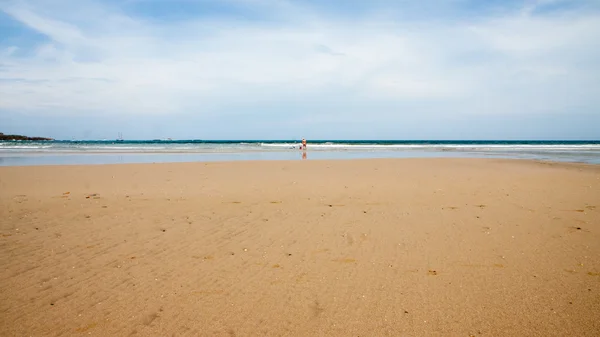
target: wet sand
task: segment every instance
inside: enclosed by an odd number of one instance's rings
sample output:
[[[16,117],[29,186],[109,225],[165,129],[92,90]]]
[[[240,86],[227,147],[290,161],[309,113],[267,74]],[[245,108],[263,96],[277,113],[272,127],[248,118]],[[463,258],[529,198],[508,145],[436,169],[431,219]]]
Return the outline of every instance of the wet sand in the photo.
[[[478,159],[390,159],[382,160],[147,164],[129,165],[1,167],[0,176],[0,335],[5,336],[520,336],[599,336],[600,328],[600,166]]]

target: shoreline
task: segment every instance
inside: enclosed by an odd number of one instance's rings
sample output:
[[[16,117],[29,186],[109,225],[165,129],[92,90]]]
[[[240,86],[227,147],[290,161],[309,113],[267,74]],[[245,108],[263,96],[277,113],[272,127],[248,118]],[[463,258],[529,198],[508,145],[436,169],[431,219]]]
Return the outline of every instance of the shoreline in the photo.
[[[265,151],[227,152],[213,152],[197,153],[181,152],[159,153],[142,152],[120,153],[99,152],[87,153],[30,153],[23,155],[16,153],[0,153],[0,167],[23,166],[70,165],[136,164],[166,163],[223,162],[268,161],[276,161],[287,160],[292,161],[307,160],[305,161],[376,159],[452,159],[500,159],[545,161],[596,165],[600,163],[600,158],[593,155],[575,154],[562,154],[558,153],[550,154],[526,153],[496,153],[453,151],[375,151],[371,152],[355,151]]]
[[[17,165],[4,166],[0,165],[0,170],[11,168],[58,168],[63,167],[74,168],[99,167],[106,166],[110,167],[115,166],[134,166],[191,165],[205,166],[208,165],[227,165],[250,164],[256,165],[263,164],[297,164],[300,162],[314,162],[325,163],[346,162],[350,164],[353,162],[384,162],[388,161],[392,162],[403,161],[407,162],[432,161],[469,161],[480,162],[514,164],[518,163],[534,165],[545,165],[562,167],[567,168],[581,168],[600,169],[600,163],[593,163],[566,161],[558,161],[539,159],[515,158],[491,157],[407,157],[391,158],[385,157],[363,158],[323,159],[300,160],[302,159],[263,159],[208,161],[155,162],[149,163],[144,162],[122,163],[79,164],[62,164],[40,165],[25,165],[21,166]],[[228,155],[224,152],[223,155]]]
[[[340,140],[333,141],[321,140],[309,140],[306,152],[300,151],[298,140],[255,140],[251,141],[237,140],[206,141],[196,140],[161,141],[115,141],[77,141],[17,143],[0,143],[0,166],[80,164],[137,163],[168,162],[206,162],[240,160],[271,160],[387,158],[471,157],[480,158],[514,158],[589,163],[600,164],[600,141],[590,140],[555,140],[551,141],[503,140],[484,141],[460,140]]]

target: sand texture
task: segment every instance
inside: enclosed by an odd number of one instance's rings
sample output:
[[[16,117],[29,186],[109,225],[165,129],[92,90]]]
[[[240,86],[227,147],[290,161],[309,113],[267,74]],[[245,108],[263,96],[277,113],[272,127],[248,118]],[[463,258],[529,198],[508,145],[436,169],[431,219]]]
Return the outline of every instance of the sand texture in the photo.
[[[477,159],[388,159],[384,160],[257,162],[30,167],[2,167],[0,176],[0,336],[490,336],[600,336],[600,166]]]

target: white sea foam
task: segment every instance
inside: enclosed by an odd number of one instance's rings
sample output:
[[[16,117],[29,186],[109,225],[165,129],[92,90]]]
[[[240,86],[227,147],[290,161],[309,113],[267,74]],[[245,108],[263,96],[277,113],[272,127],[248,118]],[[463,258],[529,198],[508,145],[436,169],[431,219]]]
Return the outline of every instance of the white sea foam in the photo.
[[[123,143],[65,142],[43,143],[0,142],[0,152],[21,153],[41,152],[74,153],[150,153],[154,152],[165,153],[173,152],[194,153],[265,151],[283,151],[296,150],[300,147],[300,143],[289,142],[285,143],[250,143],[246,142],[234,143],[170,143],[166,142],[154,143]],[[573,144],[558,143],[554,144],[460,144],[443,143],[417,144],[370,144],[336,143],[332,142],[322,143],[309,143],[307,148],[312,151],[366,151],[370,152],[379,151],[454,151],[487,152],[544,152],[548,153],[559,152],[600,153],[600,144],[581,143]]]
[[[566,150],[600,150],[600,144],[358,144],[336,143],[320,143],[312,144],[308,143],[308,148],[313,149],[344,149],[367,150],[371,149],[376,150],[401,150],[422,149],[475,150]],[[298,148],[301,144],[287,143],[261,143],[261,147],[272,148]]]

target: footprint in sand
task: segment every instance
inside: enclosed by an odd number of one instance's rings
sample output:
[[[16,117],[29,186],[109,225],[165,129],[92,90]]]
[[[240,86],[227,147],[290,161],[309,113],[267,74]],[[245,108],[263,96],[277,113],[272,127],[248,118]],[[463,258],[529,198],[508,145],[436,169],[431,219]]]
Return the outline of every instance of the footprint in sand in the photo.
[[[298,283],[303,283],[307,281],[307,273],[301,273],[301,274],[297,276],[295,280],[297,284]]]
[[[320,304],[316,299],[314,303],[314,304],[311,305],[312,312],[314,317],[318,317],[324,310]]]
[[[97,323],[93,322],[94,323],[87,324],[86,326],[82,327],[76,329],[76,332],[82,333],[94,328],[97,326]]]
[[[197,255],[193,255],[192,258],[197,259],[202,259],[204,261],[212,260],[215,258],[211,255],[210,255],[202,257]]]
[[[149,315],[144,319],[144,325],[149,326],[157,319],[160,317],[158,313],[153,313]]]
[[[349,245],[353,245],[354,243],[354,239],[352,235],[348,234],[345,234],[341,236],[345,237],[348,244]]]

